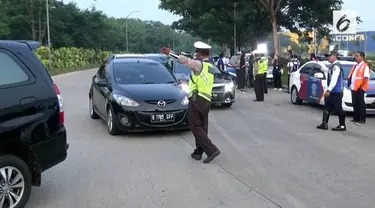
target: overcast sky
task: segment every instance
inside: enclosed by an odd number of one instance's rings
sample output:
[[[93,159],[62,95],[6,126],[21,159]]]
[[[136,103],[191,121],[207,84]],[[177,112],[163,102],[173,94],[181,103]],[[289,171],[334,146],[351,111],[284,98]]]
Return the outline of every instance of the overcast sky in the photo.
[[[138,18],[145,20],[151,20],[160,21],[166,24],[170,24],[174,21],[178,20],[180,18],[166,11],[160,10],[158,9],[158,5],[160,0],[97,0],[95,4],[96,8],[102,11],[106,14],[110,16],[119,17],[126,17],[130,12],[138,10],[140,11],[132,14],[131,17]],[[375,23],[374,25],[375,17],[374,12],[375,4],[375,0],[343,0],[344,2],[343,9],[346,10],[356,11],[358,16],[360,16],[363,21],[359,26],[360,30],[375,31]],[[94,0],[72,0],[77,3],[80,8],[87,8],[93,4]]]

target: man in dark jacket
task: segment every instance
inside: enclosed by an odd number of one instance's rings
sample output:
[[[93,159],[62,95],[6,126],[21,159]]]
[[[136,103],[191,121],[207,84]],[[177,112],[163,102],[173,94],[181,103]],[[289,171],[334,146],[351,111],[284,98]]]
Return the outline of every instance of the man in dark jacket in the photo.
[[[277,90],[282,91],[282,84],[281,80],[282,76],[282,68],[278,60],[278,58],[275,58],[273,64],[273,74],[274,88],[275,86],[274,90]]]

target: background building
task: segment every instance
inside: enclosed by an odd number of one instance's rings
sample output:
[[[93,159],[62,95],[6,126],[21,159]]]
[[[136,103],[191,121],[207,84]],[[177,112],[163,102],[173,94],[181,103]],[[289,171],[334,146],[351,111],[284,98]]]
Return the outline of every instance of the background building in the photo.
[[[357,34],[349,35],[332,34],[331,37],[331,41],[330,45],[335,45],[339,50],[358,51],[363,51],[366,53],[371,54],[375,54],[375,31],[367,31],[363,32],[357,32]]]

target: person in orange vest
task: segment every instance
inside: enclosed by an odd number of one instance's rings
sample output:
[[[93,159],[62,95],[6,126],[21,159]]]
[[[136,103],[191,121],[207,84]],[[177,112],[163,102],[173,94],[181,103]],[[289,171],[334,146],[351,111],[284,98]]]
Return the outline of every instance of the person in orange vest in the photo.
[[[353,119],[349,123],[355,123],[358,125],[364,124],[366,121],[366,107],[364,97],[365,92],[368,88],[370,72],[370,70],[365,60],[365,52],[356,52],[355,59],[357,63],[351,70],[349,74],[348,81],[348,86],[351,91],[353,110],[354,114],[353,115]]]

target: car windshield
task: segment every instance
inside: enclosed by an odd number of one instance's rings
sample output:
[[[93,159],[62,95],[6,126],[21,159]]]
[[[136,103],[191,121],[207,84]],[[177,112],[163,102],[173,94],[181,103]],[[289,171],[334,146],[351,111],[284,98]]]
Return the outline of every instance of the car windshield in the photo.
[[[163,64],[167,63],[169,59],[168,58],[167,56],[161,56],[163,55],[157,56],[153,55],[149,56],[146,55],[146,58],[152,60],[156,61]]]
[[[175,70],[174,73],[188,74],[188,76],[191,72],[191,69],[184,65],[176,62]],[[214,65],[213,70],[214,74],[221,74],[221,72],[214,64],[213,67]]]
[[[134,62],[130,63],[114,63],[114,76],[116,83],[121,84],[155,84],[172,83],[176,82],[174,78],[171,74],[162,64],[155,62]]]
[[[167,69],[171,71],[172,69],[172,67],[170,59],[168,56],[161,56],[163,55],[157,56],[147,56],[146,54],[146,58],[152,60],[156,61],[164,65]]]
[[[139,56],[119,56],[114,59],[147,59],[145,57]]]
[[[343,67],[344,77],[345,81],[346,80],[348,79],[351,68],[355,65],[353,64],[342,64],[341,66]],[[371,69],[370,72],[370,80],[375,80],[375,74]],[[331,65],[326,65],[327,68],[331,67],[329,66]]]

